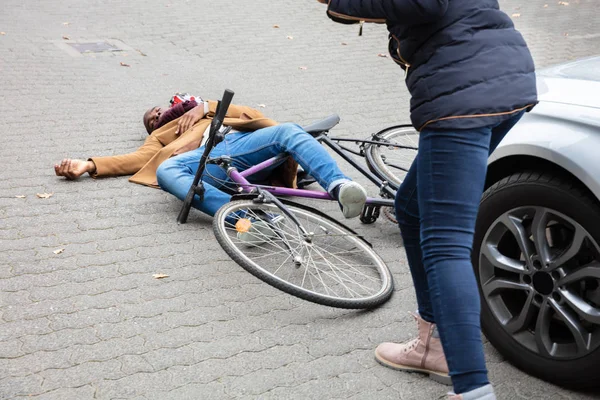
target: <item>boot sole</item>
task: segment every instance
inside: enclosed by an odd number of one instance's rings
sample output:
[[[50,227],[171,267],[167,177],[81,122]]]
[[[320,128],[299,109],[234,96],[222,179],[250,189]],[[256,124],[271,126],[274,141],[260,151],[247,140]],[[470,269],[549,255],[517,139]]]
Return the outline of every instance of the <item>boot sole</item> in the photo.
[[[452,384],[451,378],[449,375],[440,373],[433,371],[412,367],[405,366],[398,364],[393,363],[380,357],[376,352],[375,355],[375,359],[379,364],[384,366],[395,370],[413,373],[419,373],[428,375],[430,379],[436,382],[446,385],[451,386]]]

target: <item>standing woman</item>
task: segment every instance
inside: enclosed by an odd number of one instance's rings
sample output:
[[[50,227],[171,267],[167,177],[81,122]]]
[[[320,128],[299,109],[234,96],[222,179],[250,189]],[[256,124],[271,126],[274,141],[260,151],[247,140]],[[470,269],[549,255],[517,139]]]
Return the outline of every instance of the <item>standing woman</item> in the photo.
[[[405,344],[383,343],[377,347],[375,355],[378,362],[394,369],[423,372],[435,380],[454,385],[449,399],[496,399],[488,379],[480,333],[480,298],[470,258],[476,218],[485,180],[488,156],[524,113],[537,103],[534,63],[524,40],[509,17],[499,9],[498,0],[317,0],[328,5],[328,16],[336,22],[349,23],[360,21],[386,23],[389,33],[389,51],[391,56],[405,71],[406,83],[411,94],[411,121],[420,132],[418,154],[396,196],[396,212],[416,292],[418,307],[418,337]]]

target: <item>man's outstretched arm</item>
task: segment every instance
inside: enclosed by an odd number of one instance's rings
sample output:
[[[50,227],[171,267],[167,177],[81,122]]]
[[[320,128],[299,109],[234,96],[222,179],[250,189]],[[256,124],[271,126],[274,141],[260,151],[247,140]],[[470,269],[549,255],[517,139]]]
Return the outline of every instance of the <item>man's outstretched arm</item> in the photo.
[[[54,166],[55,172],[57,176],[63,176],[69,179],[76,179],[87,172],[94,178],[98,177],[115,176],[132,175],[138,172],[163,146],[156,137],[153,135],[148,137],[142,146],[132,153],[122,155],[99,157],[93,157],[87,160],[68,159],[64,159],[61,163]]]

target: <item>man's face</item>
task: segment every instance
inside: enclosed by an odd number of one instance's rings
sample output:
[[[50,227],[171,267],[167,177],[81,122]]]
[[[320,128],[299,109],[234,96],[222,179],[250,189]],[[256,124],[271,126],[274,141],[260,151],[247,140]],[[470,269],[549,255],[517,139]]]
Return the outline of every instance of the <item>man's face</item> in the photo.
[[[159,119],[163,112],[163,107],[155,106],[147,111],[144,115],[143,121],[146,128],[149,134],[154,130],[157,123]]]

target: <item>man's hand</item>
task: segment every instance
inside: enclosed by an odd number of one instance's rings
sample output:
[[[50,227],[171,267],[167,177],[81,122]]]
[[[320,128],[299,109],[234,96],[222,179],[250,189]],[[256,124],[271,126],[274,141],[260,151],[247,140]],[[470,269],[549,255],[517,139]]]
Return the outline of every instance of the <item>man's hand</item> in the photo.
[[[316,0],[319,2],[323,4],[328,4],[329,2],[329,0]]]
[[[92,174],[97,170],[93,161],[87,161],[75,159],[63,159],[61,163],[54,166],[55,172],[57,176],[63,176],[71,180],[79,178],[82,175],[87,172]]]
[[[175,133],[178,134],[186,132],[190,128],[201,119],[205,116],[204,109],[204,103],[200,103],[199,105],[190,110],[186,113],[180,118],[178,123],[178,127]]]

